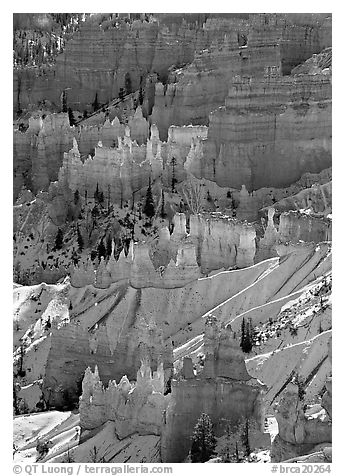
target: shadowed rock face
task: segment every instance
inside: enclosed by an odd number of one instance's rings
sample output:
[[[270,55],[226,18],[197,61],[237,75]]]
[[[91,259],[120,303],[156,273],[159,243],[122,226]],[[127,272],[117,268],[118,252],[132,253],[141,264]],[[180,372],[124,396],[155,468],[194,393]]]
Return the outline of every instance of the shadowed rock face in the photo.
[[[191,359],[186,358],[183,363],[182,376],[181,380],[173,381],[171,399],[167,407],[166,416],[166,424],[163,428],[162,447],[162,457],[163,461],[179,462],[184,460],[190,449],[190,436],[198,419],[203,411],[211,417],[217,435],[222,435],[228,422],[235,426],[241,419],[246,418],[255,422],[255,437],[261,436],[261,444],[265,444],[265,436],[261,433],[263,418],[261,403],[261,393],[264,386],[250,376],[247,372],[242,351],[230,327],[226,329],[220,329],[215,318],[209,318],[205,324],[204,347],[205,357],[204,368],[199,374],[195,375],[191,363]]]

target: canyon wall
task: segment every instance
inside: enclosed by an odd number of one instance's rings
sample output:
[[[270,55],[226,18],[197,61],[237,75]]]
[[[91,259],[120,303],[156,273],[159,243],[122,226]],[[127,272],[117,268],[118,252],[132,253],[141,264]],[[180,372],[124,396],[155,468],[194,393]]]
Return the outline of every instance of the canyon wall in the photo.
[[[190,449],[190,439],[196,422],[202,412],[207,412],[214,423],[217,436],[223,434],[229,421],[235,426],[244,419],[250,420],[255,424],[251,428],[249,436],[251,441],[264,446],[270,443],[262,434],[263,420],[263,412],[260,395],[265,387],[247,373],[242,352],[229,329],[220,331],[215,322],[208,322],[205,328],[205,337],[207,353],[204,369],[200,375],[194,375],[191,359],[185,359],[182,373],[178,380],[172,380],[172,392],[164,397],[164,378],[163,365],[159,365],[153,375],[149,366],[143,361],[137,375],[136,382],[130,383],[127,377],[122,377],[118,384],[114,381],[110,381],[108,387],[104,389],[96,367],[94,374],[89,368],[86,370],[82,386],[83,391],[80,401],[80,419],[82,430],[96,429],[109,420],[115,422],[115,431],[118,438],[122,439],[133,433],[141,435],[153,434],[161,437],[161,457],[163,462],[182,462],[186,457]]]
[[[63,52],[57,56],[55,64],[50,66],[14,68],[14,110],[25,109],[44,100],[59,108],[61,92],[67,88],[68,104],[73,109],[81,110],[90,109],[96,95],[100,104],[108,102],[118,96],[120,88],[138,90],[147,74],[156,72],[163,79],[167,77],[169,68],[173,65],[183,65],[192,61],[195,52],[208,46],[214,37],[224,34],[224,26],[218,34],[218,26],[214,19],[207,20],[205,29],[202,21],[195,22],[186,15],[182,20],[161,18],[159,13],[157,19],[124,21],[114,17],[104,18],[100,15],[93,15],[79,24],[79,30],[67,41]],[[230,18],[225,20],[227,28],[232,25],[245,23],[242,18]]]
[[[162,137],[166,137],[168,127],[172,124],[208,124],[208,117],[211,112],[223,104],[235,75],[249,75],[256,78],[263,77],[265,67],[275,67],[285,74],[290,72],[292,67],[308,58],[314,53],[319,53],[322,49],[331,45],[331,23],[329,18],[317,18],[306,15],[303,21],[296,25],[296,18],[288,14],[252,14],[247,25],[242,24],[235,28],[229,29],[221,40],[214,43],[210,47],[196,55],[191,65],[180,71],[171,73],[168,86],[157,83],[152,119],[158,126]],[[246,41],[242,42],[244,36]]]
[[[157,73],[162,82],[166,82],[170,72],[170,82],[174,83],[167,94],[159,87],[156,92],[154,117],[162,119],[160,130],[165,138],[170,124],[206,124],[209,112],[222,104],[227,92],[228,82],[233,75],[242,73],[261,74],[264,65],[281,65],[284,72],[289,72],[291,68],[331,44],[331,28],[330,15],[305,14],[303,20],[292,14],[256,14],[242,17],[219,14],[204,21],[193,21],[185,15],[183,20],[158,14],[149,21],[136,20],[128,22],[113,18],[103,18],[99,15],[93,15],[79,25],[79,29],[66,43],[63,52],[57,55],[55,64],[14,68],[14,111],[36,105],[43,101],[59,109],[61,92],[67,89],[68,105],[80,111],[90,109],[96,95],[100,104],[107,103],[118,96],[120,88],[138,90],[150,73]],[[192,67],[183,71],[183,79],[180,86],[180,69],[192,62]],[[206,49],[210,50],[199,57],[198,53]],[[230,40],[232,46],[229,51],[226,45]],[[248,45],[248,53],[241,47]],[[163,110],[167,115],[168,119],[163,118]],[[195,100],[202,97],[202,103]],[[172,95],[173,90],[176,95],[176,100]]]
[[[187,235],[186,224],[186,216],[180,212],[174,215],[174,230],[171,236],[167,227],[161,228],[159,240],[150,244],[131,244],[127,255],[122,251],[117,261],[113,255],[106,261],[102,260],[95,270],[91,261],[81,262],[67,270],[71,275],[71,283],[74,287],[81,288],[89,284],[102,289],[108,288],[112,283],[124,280],[128,280],[131,286],[137,289],[151,287],[165,289],[181,288],[212,271],[231,267],[244,268],[253,265],[256,252],[256,235],[255,228],[250,225],[225,217],[211,217],[205,218],[200,215],[190,215],[190,231]]]
[[[223,187],[233,187],[239,189],[244,184],[249,192],[264,187],[273,187],[280,188],[288,186],[295,182],[306,172],[317,173],[331,165],[331,79],[329,71],[311,75],[281,76],[278,69],[267,67],[265,71],[265,77],[261,79],[244,76],[235,77],[224,106],[211,113],[207,140],[196,140],[188,158],[188,170],[197,177],[205,177]]]
[[[59,316],[51,314],[58,311],[56,306],[49,306],[40,321],[41,329],[37,325],[32,333],[36,335],[36,339],[28,346],[23,359],[24,377],[17,379],[22,387],[34,387],[40,381],[40,391],[36,401],[31,402],[30,411],[36,411],[36,406],[43,397],[47,405],[61,408],[76,400],[79,391],[79,387],[85,370],[88,366],[98,366],[100,377],[104,383],[112,379],[119,379],[125,373],[131,380],[135,378],[136,370],[144,359],[155,370],[158,361],[162,362],[163,384],[170,378],[172,363],[172,349],[170,343],[164,343],[161,331],[153,324],[138,320],[134,325],[127,328],[118,336],[116,344],[116,354],[107,334],[107,327],[98,324],[90,327],[79,317],[67,312],[67,307]],[[46,326],[46,322],[52,323],[50,327]],[[118,327],[122,325],[122,321],[117,323]],[[29,390],[27,397],[31,396]]]
[[[181,462],[187,457],[191,445],[190,438],[193,433],[194,427],[202,412],[209,415],[214,425],[214,429],[217,436],[224,434],[229,423],[234,427],[243,419],[251,420],[254,424],[249,436],[255,446],[266,446],[269,442],[262,433],[263,427],[263,411],[261,399],[264,386],[248,374],[244,361],[243,353],[231,329],[220,329],[216,321],[211,318],[205,323],[204,345],[205,359],[203,368],[199,374],[195,375],[191,358],[184,358],[181,376],[175,382],[173,379],[171,398],[166,411],[166,425],[163,429],[162,446],[162,461]]]

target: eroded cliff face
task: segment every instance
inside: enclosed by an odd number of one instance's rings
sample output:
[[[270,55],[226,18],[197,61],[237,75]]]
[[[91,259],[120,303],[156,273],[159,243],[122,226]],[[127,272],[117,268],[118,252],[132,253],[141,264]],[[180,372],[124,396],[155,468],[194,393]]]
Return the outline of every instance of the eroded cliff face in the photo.
[[[28,131],[24,132],[14,130],[14,197],[16,198],[19,191],[23,185],[31,189],[35,192],[42,190],[47,190],[50,182],[56,180],[58,171],[62,161],[63,153],[72,148],[73,134],[73,130],[70,126],[67,114],[62,113],[60,114],[49,114],[44,119],[30,120]]]
[[[124,373],[133,381],[141,361],[148,362],[152,369],[156,369],[158,361],[162,363],[163,374],[166,382],[171,375],[172,359],[172,350],[170,341],[164,342],[162,331],[154,322],[135,317],[135,309],[141,294],[132,289],[130,293],[133,299],[124,319],[113,320],[109,317],[122,299],[127,288],[124,284],[111,287],[111,294],[98,291],[101,298],[97,314],[93,313],[95,295],[88,286],[81,290],[71,288],[66,282],[54,291],[49,303],[45,303],[43,310],[44,297],[39,289],[29,290],[28,296],[24,290],[18,290],[17,300],[28,299],[28,307],[34,308],[33,312],[41,317],[35,322],[31,324],[24,305],[17,313],[18,333],[21,337],[21,347],[16,350],[14,360],[15,380],[23,389],[19,395],[30,412],[46,408],[46,405],[61,408],[76,400],[84,371],[89,366],[98,366],[100,377],[104,383],[112,379],[120,379]],[[39,392],[32,394],[38,383]],[[24,333],[24,321],[28,322]]]
[[[207,354],[204,369],[199,376],[194,374],[193,367],[190,359],[185,359],[182,373],[179,379],[172,381],[172,392],[164,397],[164,374],[162,365],[158,366],[157,371],[152,374],[150,367],[143,362],[137,374],[136,382],[130,383],[126,376],[121,378],[120,382],[110,381],[108,387],[104,389],[96,367],[94,374],[88,367],[85,373],[82,388],[83,392],[80,401],[80,421],[82,430],[96,429],[108,421],[115,422],[115,433],[118,438],[123,439],[134,433],[141,435],[155,435],[161,437],[161,457],[163,462],[182,462],[190,450],[190,438],[195,424],[201,413],[206,411],[214,422],[216,433],[220,435],[229,422],[235,425],[243,419],[251,420],[250,440],[257,443],[259,437],[262,447],[270,443],[262,434],[263,420],[261,397],[264,386],[250,377],[246,370],[242,352],[229,329],[220,331],[215,322],[206,324],[205,335],[207,342]]]
[[[256,447],[259,439],[262,447],[270,443],[262,433],[263,427],[263,417],[261,399],[264,386],[249,375],[244,362],[243,353],[230,328],[221,330],[215,319],[210,318],[205,324],[204,345],[205,358],[203,370],[198,374],[194,372],[191,358],[185,358],[180,378],[172,383],[172,393],[166,412],[166,424],[163,428],[162,445],[162,461],[179,462],[184,460],[190,451],[190,436],[199,417],[203,412],[208,414],[213,422],[216,435],[220,435],[224,433],[227,424],[231,423],[234,427],[243,419],[251,420],[254,424],[249,437]]]
[[[115,421],[115,433],[120,440],[134,433],[141,435],[152,435],[160,436],[163,422],[163,415],[168,399],[164,397],[164,372],[161,364],[152,375],[151,368],[143,362],[137,373],[136,382],[130,383],[126,376],[122,377],[117,385],[115,380],[109,380],[108,388],[104,389],[96,366],[94,374],[88,367],[83,380],[79,409],[80,413],[80,421],[82,430],[88,430],[97,428],[107,421]]]
[[[35,192],[48,189],[49,184],[57,179],[66,183],[72,191],[78,189],[80,193],[88,192],[89,196],[93,196],[97,183],[107,197],[116,202],[132,198],[132,193],[147,187],[150,174],[154,180],[162,180],[167,187],[171,187],[172,173],[178,182],[186,178],[184,164],[193,140],[207,137],[207,127],[170,127],[168,142],[160,141],[158,129],[153,123],[152,127],[143,116],[140,106],[129,117],[128,125],[122,124],[116,116],[111,122],[107,117],[103,124],[88,125],[84,123],[78,127],[70,127],[68,114],[49,114],[45,117],[31,117],[29,121],[29,129],[25,132],[14,130],[14,198],[17,198],[20,189],[24,186]],[[172,164],[174,158],[174,171]]]
[[[279,233],[279,238],[282,242],[286,241],[296,243],[299,241],[313,241],[316,243],[324,241],[332,241],[331,234],[332,226],[332,222],[330,218],[321,217],[303,213],[293,212],[286,212],[280,216]]]
[[[279,431],[273,442],[271,456],[273,462],[282,461],[306,454],[311,454],[318,450],[328,448],[331,454],[332,438],[332,415],[330,402],[332,393],[332,380],[330,367],[331,341],[331,332],[326,332],[320,336],[322,340],[319,348],[322,359],[317,367],[312,371],[311,363],[314,353],[314,367],[317,362],[315,358],[316,354],[316,344],[303,352],[309,356],[303,358],[300,372],[295,375],[282,393],[276,407],[276,415]],[[323,398],[310,398],[314,394],[319,396],[321,392],[310,390],[315,384],[312,380],[318,380],[320,373],[323,373],[322,380],[326,387]],[[308,376],[308,370],[313,379]],[[327,368],[322,372],[322,367]]]
[[[167,21],[158,14],[156,19],[123,21],[116,18],[103,19],[101,15],[93,15],[80,25],[80,29],[66,43],[64,51],[56,59],[56,64],[50,67],[37,67],[17,68],[14,73],[14,110],[18,110],[18,104],[22,109],[45,100],[59,107],[61,92],[68,87],[68,105],[74,109],[81,110],[90,109],[96,95],[100,104],[107,103],[119,95],[120,87],[126,91],[139,89],[148,73],[158,73],[162,79],[168,77],[168,69],[173,65],[185,65],[193,60],[194,52],[209,46],[214,36],[219,36],[217,24],[212,23],[208,28],[204,28],[202,21],[189,20],[187,14],[185,19],[178,19]],[[244,23],[242,19],[228,19],[228,24]]]
[[[212,44],[210,48],[196,55],[191,65],[170,75],[168,86],[156,84],[155,103],[152,114],[153,119],[159,127],[162,137],[166,137],[168,127],[172,124],[208,124],[208,117],[211,112],[223,104],[233,79],[237,75],[249,75],[256,78],[263,76],[265,67],[272,66],[286,74],[290,72],[292,67],[308,58],[314,53],[318,53],[324,48],[331,45],[331,24],[327,18],[316,18],[306,15],[304,22],[298,24],[293,15],[260,14],[252,15],[248,23],[235,25],[227,31],[225,36],[218,42]]]
[[[249,192],[264,187],[286,187],[297,181],[304,172],[317,173],[331,165],[331,80],[329,71],[319,74],[309,75],[281,76],[277,68],[266,68],[265,78],[259,79],[242,76],[235,77],[224,106],[211,113],[208,138],[195,144],[188,161],[189,171],[198,177],[206,177],[224,187],[233,187],[239,189],[244,184]]]

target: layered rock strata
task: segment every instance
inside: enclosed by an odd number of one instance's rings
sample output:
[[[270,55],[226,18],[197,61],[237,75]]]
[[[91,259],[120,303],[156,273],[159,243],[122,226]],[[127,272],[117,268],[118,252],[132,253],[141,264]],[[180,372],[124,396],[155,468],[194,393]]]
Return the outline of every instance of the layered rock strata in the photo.
[[[269,14],[253,14],[246,28],[243,24],[226,32],[226,36],[219,43],[212,44],[210,48],[195,56],[193,63],[181,71],[171,74],[169,84],[165,88],[162,83],[156,85],[155,103],[152,114],[152,118],[157,124],[163,137],[165,137],[170,124],[208,124],[208,117],[211,112],[222,104],[226,97],[228,88],[234,75],[250,75],[254,77],[262,77],[266,66],[276,67],[285,74],[290,72],[292,67],[305,60],[314,53],[318,53],[324,48],[331,45],[331,26],[330,17],[323,17],[317,18],[307,15],[301,24],[293,15]],[[246,41],[244,45],[240,40],[245,37]]]
[[[173,65],[183,65],[192,61],[195,52],[210,45],[213,38],[224,34],[224,26],[218,31],[217,19],[207,20],[205,29],[202,21],[195,22],[185,15],[180,18],[164,18],[159,14],[148,20],[123,21],[114,16],[104,20],[101,15],[92,15],[80,24],[80,29],[66,42],[64,51],[56,57],[56,64],[49,67],[42,65],[38,67],[16,68],[14,72],[14,108],[16,112],[19,106],[24,109],[45,99],[56,106],[60,105],[61,92],[67,88],[68,104],[74,109],[82,110],[90,109],[96,95],[100,104],[106,103],[119,95],[120,88],[135,90],[142,86],[145,76],[151,73],[157,73],[163,78],[167,77],[169,68]],[[228,27],[245,23],[242,18],[229,18],[220,22]]]
[[[220,186],[239,188],[244,184],[249,192],[264,187],[283,188],[295,182],[306,172],[317,173],[331,165],[331,79],[328,72],[311,75],[281,76],[277,68],[267,67],[265,71],[265,77],[261,79],[243,76],[235,77],[224,106],[211,113],[208,137],[205,141],[195,141],[188,159],[188,170],[198,177],[204,177],[214,181]]]

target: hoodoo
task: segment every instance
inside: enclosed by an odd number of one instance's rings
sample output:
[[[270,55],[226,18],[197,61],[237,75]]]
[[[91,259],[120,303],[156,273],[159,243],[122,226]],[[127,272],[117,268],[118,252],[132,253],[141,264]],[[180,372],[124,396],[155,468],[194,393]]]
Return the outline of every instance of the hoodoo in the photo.
[[[322,463],[326,473],[332,460],[332,73],[332,14],[322,13],[189,13],[34,13],[13,15],[13,365],[14,461],[18,463],[213,463]]]

